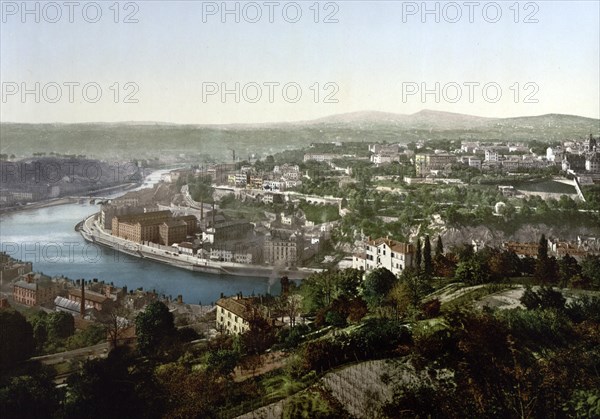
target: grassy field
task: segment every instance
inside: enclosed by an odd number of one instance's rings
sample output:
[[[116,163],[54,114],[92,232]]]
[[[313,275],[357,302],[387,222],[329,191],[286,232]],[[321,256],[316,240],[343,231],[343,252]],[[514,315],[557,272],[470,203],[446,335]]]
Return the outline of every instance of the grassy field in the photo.
[[[574,186],[568,185],[560,182],[552,181],[544,181],[542,182],[530,182],[518,183],[514,185],[517,189],[530,192],[542,192],[551,193],[572,194],[576,194],[576,190]]]

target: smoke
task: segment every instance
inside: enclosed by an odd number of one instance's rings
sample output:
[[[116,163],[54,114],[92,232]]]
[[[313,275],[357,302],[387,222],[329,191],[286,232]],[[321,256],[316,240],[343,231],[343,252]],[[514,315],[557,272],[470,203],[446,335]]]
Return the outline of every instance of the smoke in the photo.
[[[281,262],[277,262],[274,266],[268,280],[268,291],[267,291],[270,295],[271,291],[271,287],[276,284],[278,280],[280,275],[280,271],[284,268],[284,264]]]

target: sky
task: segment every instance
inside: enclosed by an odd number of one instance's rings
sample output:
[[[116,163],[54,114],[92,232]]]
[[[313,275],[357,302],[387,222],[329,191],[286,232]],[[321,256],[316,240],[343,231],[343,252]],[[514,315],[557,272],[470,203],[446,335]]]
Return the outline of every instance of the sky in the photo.
[[[409,114],[428,109],[492,117],[505,117],[559,113],[600,118],[600,1],[468,2],[337,1],[333,2],[300,1],[214,2],[191,1],[71,2],[38,2],[2,1],[0,29],[0,78],[2,83],[1,122],[94,122],[149,121],[197,124],[253,123],[307,120],[346,112],[375,111]]]

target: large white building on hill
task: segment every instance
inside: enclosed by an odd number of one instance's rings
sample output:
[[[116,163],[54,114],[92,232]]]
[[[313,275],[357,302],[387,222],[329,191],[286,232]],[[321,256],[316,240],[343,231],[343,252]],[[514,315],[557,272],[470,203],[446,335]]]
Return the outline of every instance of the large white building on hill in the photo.
[[[375,240],[367,240],[365,243],[365,252],[353,255],[353,268],[363,270],[366,272],[382,267],[387,269],[396,275],[401,274],[404,269],[413,265],[415,250],[414,245],[395,241],[387,238],[379,238]]]

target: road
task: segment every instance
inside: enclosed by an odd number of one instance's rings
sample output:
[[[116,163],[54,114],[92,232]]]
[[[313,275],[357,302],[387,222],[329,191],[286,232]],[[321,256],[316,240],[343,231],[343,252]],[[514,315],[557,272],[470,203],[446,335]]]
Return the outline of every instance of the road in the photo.
[[[103,342],[96,345],[64,352],[31,358],[32,361],[39,361],[46,365],[53,365],[75,360],[80,361],[98,358],[107,356],[109,347],[108,342]]]

